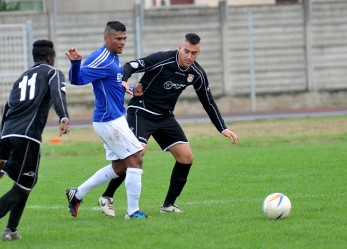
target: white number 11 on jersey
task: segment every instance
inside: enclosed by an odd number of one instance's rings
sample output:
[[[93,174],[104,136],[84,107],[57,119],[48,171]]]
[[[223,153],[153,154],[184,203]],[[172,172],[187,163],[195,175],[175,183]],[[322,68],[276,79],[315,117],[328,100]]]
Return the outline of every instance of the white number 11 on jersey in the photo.
[[[29,94],[29,98],[30,100],[34,98],[35,92],[35,86],[37,73],[34,73],[31,78],[28,81],[28,76],[24,76],[22,81],[19,83],[19,87],[21,90],[21,92],[20,101],[24,101],[26,98],[27,86],[31,87],[30,88]]]

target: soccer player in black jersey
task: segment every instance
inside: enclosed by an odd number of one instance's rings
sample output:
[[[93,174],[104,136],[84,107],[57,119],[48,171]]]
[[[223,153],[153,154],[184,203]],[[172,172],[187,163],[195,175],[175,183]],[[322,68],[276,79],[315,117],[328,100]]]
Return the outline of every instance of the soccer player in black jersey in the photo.
[[[16,230],[20,220],[30,193],[37,181],[40,158],[40,145],[42,141],[42,134],[47,121],[50,108],[52,103],[59,118],[59,135],[67,134],[69,130],[69,119],[65,95],[65,86],[63,73],[54,67],[55,55],[54,47],[52,42],[47,40],[39,40],[34,42],[32,52],[35,65],[26,71],[16,80],[11,91],[4,109],[1,125],[0,156],[0,178],[6,173],[14,182],[13,187],[0,198],[0,218],[4,217],[10,211],[8,223],[2,234],[2,240],[16,240],[22,238]]]
[[[182,212],[180,208],[175,204],[176,199],[180,194],[187,180],[190,168],[193,162],[193,155],[188,141],[183,130],[175,118],[173,112],[178,99],[183,90],[190,85],[194,87],[196,93],[203,107],[217,130],[226,137],[232,139],[235,145],[239,139],[235,133],[227,128],[220,113],[211,93],[207,76],[203,68],[196,62],[200,49],[200,38],[197,34],[191,33],[187,33],[184,41],[177,50],[157,52],[143,58],[128,62],[123,66],[124,70],[123,81],[127,81],[130,76],[135,73],[144,73],[139,83],[134,88],[133,96],[129,103],[127,113],[127,118],[129,126],[142,144],[144,149],[141,154],[145,153],[147,141],[152,136],[164,151],[170,151],[176,161],[172,173],[168,192],[159,212]],[[99,200],[99,203],[107,203],[107,205],[100,205],[103,212],[107,215],[108,209],[113,209],[112,202],[114,193],[124,178],[120,177],[111,181],[108,187]],[[127,89],[129,85],[123,84]]]

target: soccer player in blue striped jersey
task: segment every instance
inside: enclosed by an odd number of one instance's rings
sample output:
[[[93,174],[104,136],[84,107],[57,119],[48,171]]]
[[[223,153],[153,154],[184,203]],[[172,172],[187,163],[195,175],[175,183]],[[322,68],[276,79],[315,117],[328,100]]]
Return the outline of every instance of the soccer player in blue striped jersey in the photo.
[[[117,21],[111,21],[107,23],[104,34],[104,45],[89,55],[81,67],[82,57],[77,49],[71,48],[65,53],[71,62],[71,67],[69,71],[69,77],[71,84],[80,86],[90,83],[93,85],[93,91],[95,96],[93,118],[93,127],[95,132],[103,142],[106,153],[106,159],[112,162],[99,170],[77,188],[68,188],[66,194],[68,199],[70,212],[72,216],[76,217],[81,202],[84,196],[90,191],[96,187],[106,183],[117,177],[126,173],[125,184],[127,195],[128,207],[125,215],[125,219],[139,218],[146,218],[150,217],[139,209],[139,200],[141,192],[142,180],[142,158],[140,154],[142,146],[130,129],[124,116],[126,111],[124,104],[125,89],[122,84],[123,73],[123,69],[118,55],[122,53],[127,39],[126,28],[123,24]]]

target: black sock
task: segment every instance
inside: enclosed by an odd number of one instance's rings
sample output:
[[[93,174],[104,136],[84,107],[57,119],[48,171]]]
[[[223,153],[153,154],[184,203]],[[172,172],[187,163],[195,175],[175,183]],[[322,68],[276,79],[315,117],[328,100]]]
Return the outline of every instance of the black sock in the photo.
[[[4,217],[10,210],[10,215],[7,227],[8,228],[13,232],[17,230],[16,229],[19,223],[19,221],[23,212],[25,205],[29,195],[29,193],[21,189],[14,185],[9,191],[0,198],[0,218]]]
[[[126,174],[121,174],[123,175],[119,175],[119,177],[113,179],[109,182],[108,186],[105,191],[102,195],[104,197],[109,197],[113,198],[114,194],[117,189],[123,182],[125,180]]]
[[[187,179],[189,172],[190,168],[192,164],[184,164],[177,162],[176,162],[172,171],[170,182],[170,184],[167,195],[164,202],[163,206],[167,206],[175,203],[176,199],[180,194],[187,181]]]
[[[21,192],[22,196],[21,195],[21,200],[14,206],[10,212],[7,228],[8,228],[13,232],[15,232],[19,224],[19,222],[21,218],[29,196],[29,194],[25,192]]]

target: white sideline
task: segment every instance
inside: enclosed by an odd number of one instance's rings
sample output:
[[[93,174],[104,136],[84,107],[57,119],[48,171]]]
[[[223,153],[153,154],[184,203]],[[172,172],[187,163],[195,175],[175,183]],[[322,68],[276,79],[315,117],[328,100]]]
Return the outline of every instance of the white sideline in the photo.
[[[189,205],[187,206],[200,205],[205,205],[222,204],[231,203],[234,201],[230,200],[226,200],[228,201],[222,200],[203,200],[201,201],[192,201],[179,203],[179,205],[183,205],[184,206]],[[67,204],[65,205],[27,205],[26,208],[31,209],[42,210],[46,209],[55,210],[68,210],[68,206]],[[81,206],[81,209],[85,210],[94,211],[100,211],[100,209],[98,206],[92,207],[85,206]],[[116,206],[119,208],[125,208],[125,206]]]
[[[46,209],[55,210],[61,210],[65,209],[68,210],[68,206],[66,205],[27,205],[26,208],[31,209],[42,210]],[[100,208],[98,207],[83,207],[84,210],[96,211],[100,211]]]

